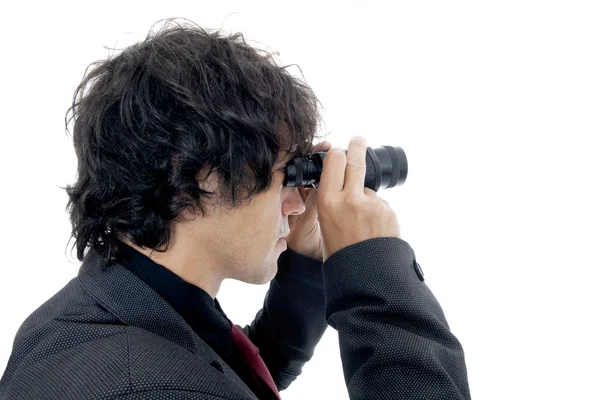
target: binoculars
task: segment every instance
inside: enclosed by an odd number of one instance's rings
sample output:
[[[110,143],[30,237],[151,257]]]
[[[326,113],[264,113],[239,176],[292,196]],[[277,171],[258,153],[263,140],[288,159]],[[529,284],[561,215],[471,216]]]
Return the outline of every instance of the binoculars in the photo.
[[[386,188],[391,188],[397,185],[402,185],[406,180],[408,169],[406,154],[401,147],[383,146],[375,148],[367,147],[366,160],[366,172],[364,186],[369,188],[377,192],[381,187]],[[318,188],[324,159],[328,152],[317,152],[307,156],[301,157],[296,157],[288,162],[284,168],[286,176],[284,180],[284,186],[295,187],[309,187]]]

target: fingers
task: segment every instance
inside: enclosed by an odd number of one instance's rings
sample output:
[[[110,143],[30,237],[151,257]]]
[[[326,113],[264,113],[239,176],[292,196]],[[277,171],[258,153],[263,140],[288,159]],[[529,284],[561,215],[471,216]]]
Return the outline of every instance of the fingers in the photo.
[[[366,164],[367,142],[365,138],[361,136],[356,136],[351,139],[346,156],[346,167],[345,174],[344,191],[347,191],[349,195],[356,195],[354,196],[364,195],[364,184],[366,173]]]
[[[302,200],[306,203],[306,201],[309,196],[310,192],[307,188],[303,187],[298,187],[298,190]]]
[[[342,191],[344,187],[344,180],[346,161],[346,154],[340,149],[330,149],[324,158],[323,163],[323,167],[320,178],[319,189],[319,193],[327,197],[329,193],[337,193]]]

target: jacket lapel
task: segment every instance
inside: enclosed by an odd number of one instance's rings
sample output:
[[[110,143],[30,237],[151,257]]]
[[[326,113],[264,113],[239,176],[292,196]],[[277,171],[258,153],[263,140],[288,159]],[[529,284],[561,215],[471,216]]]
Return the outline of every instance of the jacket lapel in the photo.
[[[129,325],[143,329],[172,342],[199,356],[214,367],[222,371],[229,378],[238,384],[249,396],[255,397],[252,391],[243,381],[218,355],[210,346],[197,335],[180,314],[175,311],[168,302],[136,275],[120,264],[116,262],[104,268],[102,256],[91,247],[87,253],[78,272],[78,278],[82,286],[100,304],[120,320]],[[218,364],[221,368],[214,366]]]

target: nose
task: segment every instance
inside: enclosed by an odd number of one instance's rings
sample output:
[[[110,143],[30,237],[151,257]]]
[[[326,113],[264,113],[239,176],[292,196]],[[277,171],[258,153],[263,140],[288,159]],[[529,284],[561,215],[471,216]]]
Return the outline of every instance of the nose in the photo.
[[[298,215],[302,214],[305,210],[305,204],[301,196],[298,188],[295,188],[289,192],[283,203],[283,207],[282,212],[285,215]]]

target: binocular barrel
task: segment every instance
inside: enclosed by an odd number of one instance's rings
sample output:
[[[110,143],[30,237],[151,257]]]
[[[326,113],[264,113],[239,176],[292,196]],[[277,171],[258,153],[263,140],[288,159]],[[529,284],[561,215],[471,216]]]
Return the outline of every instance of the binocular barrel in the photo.
[[[366,173],[364,186],[369,188],[377,192],[381,187],[386,188],[391,188],[398,185],[402,185],[406,180],[408,169],[407,159],[404,151],[401,147],[385,146],[375,148],[367,147],[366,160]],[[289,161],[285,167],[286,175],[284,182],[284,186],[295,187],[311,187],[318,188],[324,160],[328,152],[317,152],[304,157],[297,157]]]

